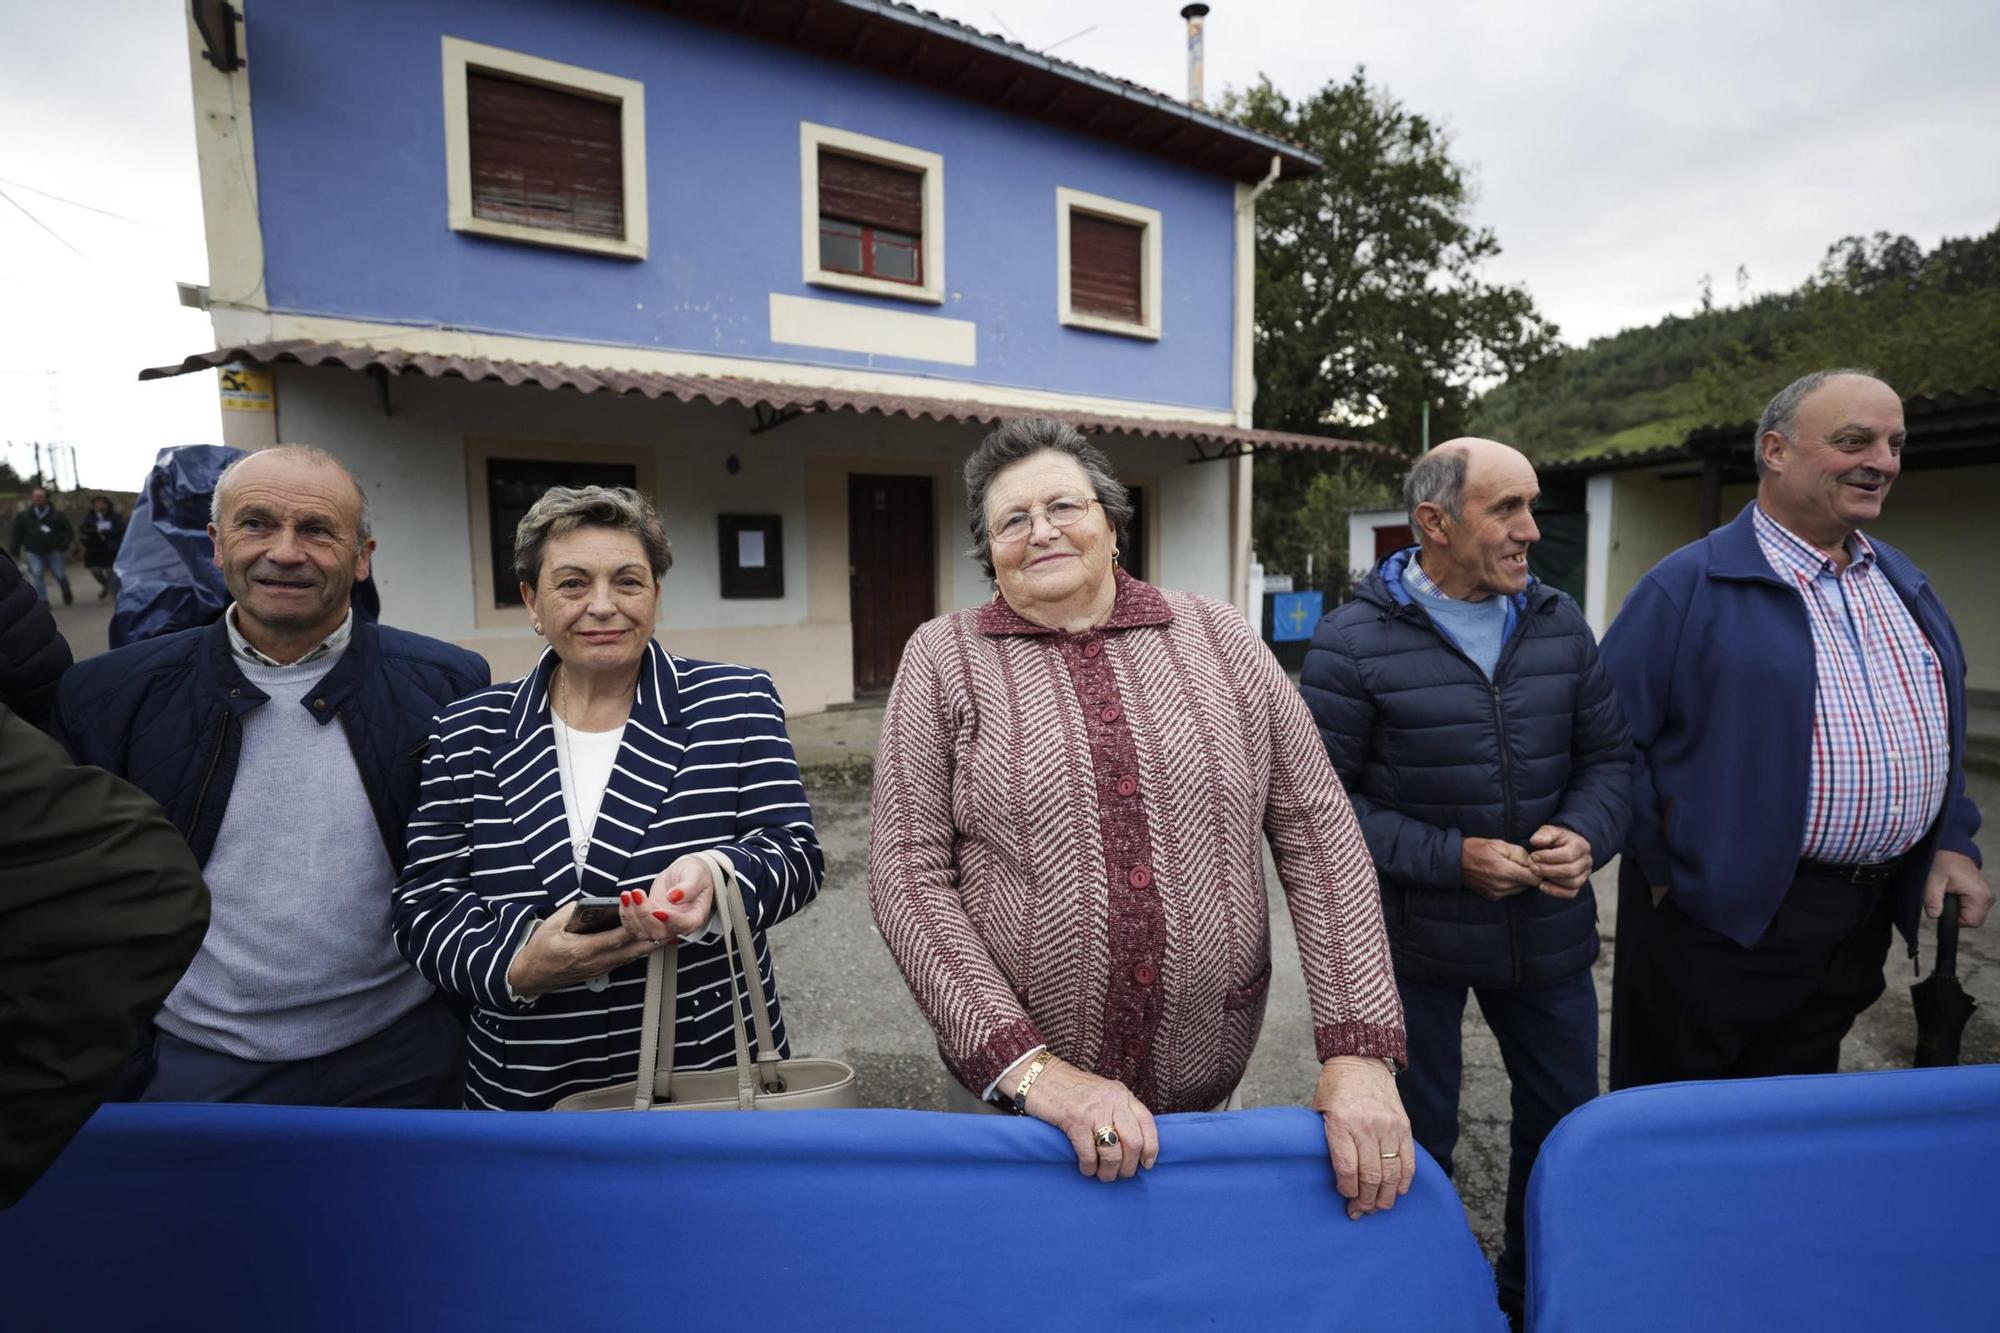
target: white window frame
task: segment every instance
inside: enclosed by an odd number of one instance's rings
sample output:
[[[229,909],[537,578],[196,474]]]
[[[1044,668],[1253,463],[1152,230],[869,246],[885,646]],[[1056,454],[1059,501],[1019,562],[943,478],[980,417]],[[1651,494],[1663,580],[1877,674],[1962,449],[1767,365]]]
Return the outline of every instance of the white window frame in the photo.
[[[444,35],[442,43],[449,227],[454,231],[625,258],[644,259],[647,254],[647,227],[644,86],[638,81]],[[624,238],[600,237],[473,216],[467,83],[469,69],[489,72],[620,105]]]
[[[800,152],[803,281],[809,285],[931,304],[943,304],[945,289],[944,202],[944,160],[941,154],[822,125],[801,121]],[[911,284],[827,270],[820,265],[820,220],[818,174],[819,151],[822,147],[844,154],[923,173],[921,257],[922,284]]]
[[[1057,255],[1059,319],[1062,325],[1156,341],[1162,336],[1162,215],[1158,210],[1066,187],[1057,187]],[[1077,212],[1142,227],[1141,280],[1142,322],[1132,323],[1077,310],[1072,307],[1070,237],[1072,212]]]

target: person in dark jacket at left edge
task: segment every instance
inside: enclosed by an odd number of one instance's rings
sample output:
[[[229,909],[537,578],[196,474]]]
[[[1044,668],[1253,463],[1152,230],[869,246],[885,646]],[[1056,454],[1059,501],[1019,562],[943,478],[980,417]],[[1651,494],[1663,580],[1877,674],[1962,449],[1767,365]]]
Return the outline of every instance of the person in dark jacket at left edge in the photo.
[[[1417,1140],[1450,1175],[1458,1132],[1463,1007],[1470,989],[1498,1042],[1511,1083],[1511,1148],[1503,1246],[1496,1267],[1501,1307],[1518,1328],[1525,1295],[1524,1193],[1542,1140],[1561,1118],[1597,1092],[1598,1009],[1590,968],[1599,945],[1590,873],[1617,853],[1628,826],[1632,749],[1628,729],[1586,621],[1572,599],[1531,577],[1526,554],[1540,534],[1532,513],[1540,488],[1530,461],[1504,443],[1466,438],[1441,445],[1415,463],[1403,494],[1418,545],[1389,555],[1349,601],[1321,619],[1304,663],[1301,687],[1376,862],[1410,1050],[1402,1090]]]
[[[364,491],[334,458],[316,449],[290,444],[247,455],[217,479],[209,534],[232,601],[216,623],[134,644],[73,666],[60,687],[54,730],[78,760],[123,776],[159,801],[200,860],[213,902],[209,931],[192,966],[161,1007],[150,1044],[134,1062],[143,1100],[382,1106],[458,1106],[463,1031],[452,1009],[399,955],[391,934],[391,911],[431,718],[448,703],[490,683],[484,660],[462,649],[353,614],[353,585],[369,575],[374,548]]]

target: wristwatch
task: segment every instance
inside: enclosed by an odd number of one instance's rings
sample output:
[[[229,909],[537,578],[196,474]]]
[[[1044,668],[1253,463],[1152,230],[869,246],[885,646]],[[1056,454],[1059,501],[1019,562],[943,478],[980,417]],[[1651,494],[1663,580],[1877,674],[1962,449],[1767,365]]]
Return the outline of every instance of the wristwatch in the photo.
[[[1012,1097],[1002,1103],[1006,1109],[1017,1115],[1027,1115],[1025,1104],[1029,1090],[1048,1064],[1056,1058],[1053,1051],[1045,1049],[1033,1058]]]

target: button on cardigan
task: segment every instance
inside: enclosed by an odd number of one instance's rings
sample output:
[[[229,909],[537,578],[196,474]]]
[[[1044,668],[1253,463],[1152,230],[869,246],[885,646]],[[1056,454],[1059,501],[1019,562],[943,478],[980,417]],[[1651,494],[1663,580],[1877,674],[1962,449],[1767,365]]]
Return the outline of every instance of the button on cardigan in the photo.
[[[875,779],[869,890],[876,918],[956,1078],[977,1091],[1039,1043],[1079,1066],[1122,1080],[1155,1112],[1211,1109],[1241,1080],[1261,1025],[1272,965],[1260,842],[1268,835],[1300,943],[1320,1059],[1347,1054],[1404,1058],[1405,1044],[1373,870],[1361,834],[1304,705],[1275,661],[1233,609],[1205,598],[1158,590],[1120,572],[1114,613],[1100,629],[1074,636],[1033,625],[1000,601],[930,621],[908,643],[885,716]]]

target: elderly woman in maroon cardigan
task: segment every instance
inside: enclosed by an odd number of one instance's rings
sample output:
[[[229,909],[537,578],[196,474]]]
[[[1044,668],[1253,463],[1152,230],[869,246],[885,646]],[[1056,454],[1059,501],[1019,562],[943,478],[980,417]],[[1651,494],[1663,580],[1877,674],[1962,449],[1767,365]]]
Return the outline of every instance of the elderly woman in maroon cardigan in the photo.
[[[888,703],[875,778],[869,887],[875,917],[965,1094],[1056,1124],[1072,1142],[1082,1172],[1109,1181],[1152,1166],[1159,1150],[1153,1115],[1228,1105],[1259,1035],[1272,970],[1260,838],[1269,836],[1300,944],[1322,1070],[1316,1091],[1339,1189],[1352,1217],[1391,1206],[1413,1177],[1412,1135],[1393,1081],[1406,1047],[1372,865],[1359,829],[1300,696],[1236,611],[1204,597],[1158,590],[1117,569],[1118,541],[1132,509],[1102,453],[1061,422],[1025,418],[991,433],[965,466],[976,556],[998,587],[992,603],[929,621],[909,641]]]

